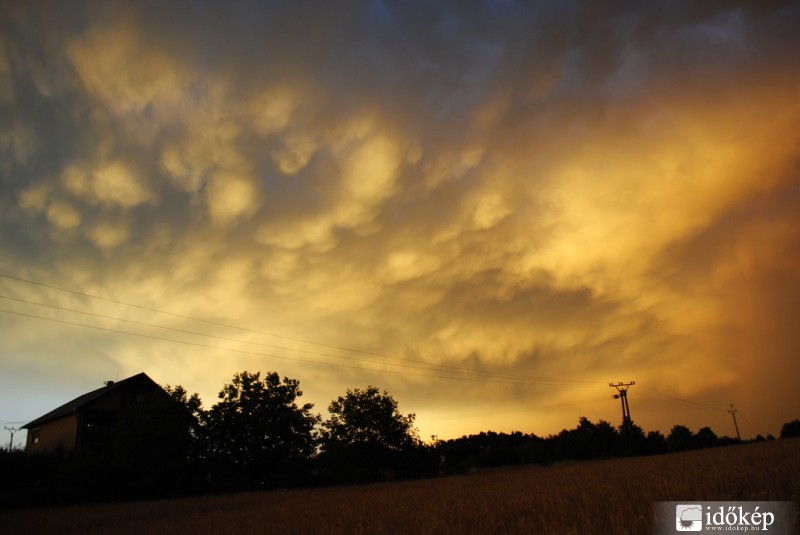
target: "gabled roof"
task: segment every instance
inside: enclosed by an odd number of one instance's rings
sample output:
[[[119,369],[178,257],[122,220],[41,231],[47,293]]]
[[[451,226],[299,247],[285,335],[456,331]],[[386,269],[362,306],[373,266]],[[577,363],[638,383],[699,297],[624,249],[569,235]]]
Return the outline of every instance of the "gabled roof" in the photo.
[[[87,404],[131,384],[144,381],[145,383],[149,383],[158,388],[160,388],[151,378],[144,373],[140,373],[131,377],[115,382],[109,382],[106,386],[80,396],[64,404],[23,426],[22,429],[31,429],[47,422],[72,414],[74,414]]]

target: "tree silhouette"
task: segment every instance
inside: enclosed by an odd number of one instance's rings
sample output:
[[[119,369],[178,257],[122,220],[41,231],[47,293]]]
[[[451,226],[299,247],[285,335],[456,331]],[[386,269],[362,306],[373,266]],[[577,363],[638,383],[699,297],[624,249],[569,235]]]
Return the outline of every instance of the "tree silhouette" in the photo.
[[[644,454],[651,455],[665,453],[667,450],[667,439],[660,431],[655,430],[647,433],[644,444],[643,451]]]
[[[704,448],[713,447],[718,445],[718,438],[717,436],[710,427],[703,427],[694,435],[693,439],[694,447],[700,448]]]
[[[203,415],[202,406],[202,402],[198,394],[196,393],[189,395],[187,390],[183,386],[179,385],[173,387],[168,384],[163,387],[163,390],[175,401],[182,405],[188,413],[195,417],[195,419],[199,422]]]
[[[320,416],[311,414],[312,404],[297,405],[296,401],[302,394],[297,380],[286,378],[282,381],[276,372],[267,373],[262,381],[260,373],[250,373],[245,371],[234,375],[232,383],[224,385],[219,394],[220,400],[205,415],[205,431],[208,442],[208,449],[216,474],[234,486],[254,487],[293,484],[305,475],[309,460],[315,449],[316,427]]]
[[[800,419],[796,419],[790,422],[786,422],[782,427],[780,435],[780,438],[785,438],[800,437]]]
[[[693,440],[693,434],[688,427],[681,425],[674,425],[671,431],[667,438],[667,444],[668,450],[672,452],[692,449],[694,441]]]
[[[421,443],[414,425],[415,414],[404,415],[399,412],[397,402],[386,391],[382,392],[376,387],[371,385],[364,389],[348,389],[346,394],[333,401],[329,406],[330,418],[322,424],[321,442],[322,452],[321,456],[322,464],[326,471],[338,479],[363,480],[386,479],[405,474],[409,467],[409,463]]]
[[[617,453],[623,434],[622,429],[618,432],[608,421],[600,420],[595,424],[585,417],[580,417],[577,427],[571,430],[563,429],[554,439],[557,445],[556,452],[561,458],[578,459],[585,459],[609,457]]]
[[[185,452],[187,468],[186,483],[193,488],[198,488],[202,483],[202,473],[206,470],[203,466],[207,458],[205,435],[203,425],[206,416],[202,406],[202,401],[197,393],[190,394],[182,385],[171,386],[167,384],[163,388],[176,405],[183,408],[183,412],[188,416],[188,430],[188,453]]]

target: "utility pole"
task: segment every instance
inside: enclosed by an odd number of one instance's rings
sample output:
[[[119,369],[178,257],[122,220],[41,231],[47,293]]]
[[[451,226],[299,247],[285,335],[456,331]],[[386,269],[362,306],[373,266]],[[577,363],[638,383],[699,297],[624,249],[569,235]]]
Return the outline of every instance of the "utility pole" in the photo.
[[[731,402],[730,407],[728,411],[732,416],[737,435],[737,438],[740,442],[741,440],[740,434],[739,430],[735,415],[737,411],[734,407],[734,406]]]
[[[9,450],[7,451],[11,452],[13,447],[13,439],[15,432],[19,430],[19,428],[4,426],[5,429],[9,431],[11,436],[9,444]]]
[[[619,393],[614,395],[614,399],[621,399],[623,421],[623,431],[626,443],[630,443],[630,436],[632,432],[631,427],[632,423],[627,396],[627,391],[629,387],[634,385],[636,381],[632,381],[628,383],[617,382],[619,383],[609,383],[609,386],[616,389]]]

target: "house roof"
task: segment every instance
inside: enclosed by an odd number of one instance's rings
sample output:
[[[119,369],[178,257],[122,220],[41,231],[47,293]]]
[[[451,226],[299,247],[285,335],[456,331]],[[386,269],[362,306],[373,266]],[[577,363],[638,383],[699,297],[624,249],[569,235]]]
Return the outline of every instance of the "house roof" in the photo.
[[[47,422],[75,413],[89,403],[131,384],[144,381],[158,387],[157,383],[144,373],[140,373],[131,377],[115,382],[109,382],[106,386],[82,395],[64,404],[36,419],[23,426],[22,429],[31,429]]]

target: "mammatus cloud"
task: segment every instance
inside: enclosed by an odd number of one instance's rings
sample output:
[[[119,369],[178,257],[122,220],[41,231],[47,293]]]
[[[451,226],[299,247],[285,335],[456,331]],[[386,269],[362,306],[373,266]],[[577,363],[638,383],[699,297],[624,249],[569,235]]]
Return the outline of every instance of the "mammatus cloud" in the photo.
[[[791,377],[796,375],[798,274],[798,75],[793,63],[799,12],[792,3],[615,6],[590,3],[426,2],[415,5],[352,1],[332,7],[298,4],[281,7],[241,1],[226,10],[180,2],[5,6],[0,51],[1,273],[81,292],[76,294],[10,279],[1,280],[2,314],[4,376],[35,377],[59,363],[73,382],[95,384],[97,375],[146,371],[162,382],[186,384],[212,404],[216,390],[240,369],[274,370],[298,379],[320,410],[345,389],[371,383],[388,389],[436,435],[515,427],[542,433],[556,431],[581,415],[617,421],[616,406],[606,401],[572,407],[570,403],[610,397],[607,381],[634,380],[644,387],[633,417],[646,428],[711,425],[724,435],[729,401],[752,415],[753,433],[776,432],[800,407]],[[468,381],[471,369],[493,374]]]

